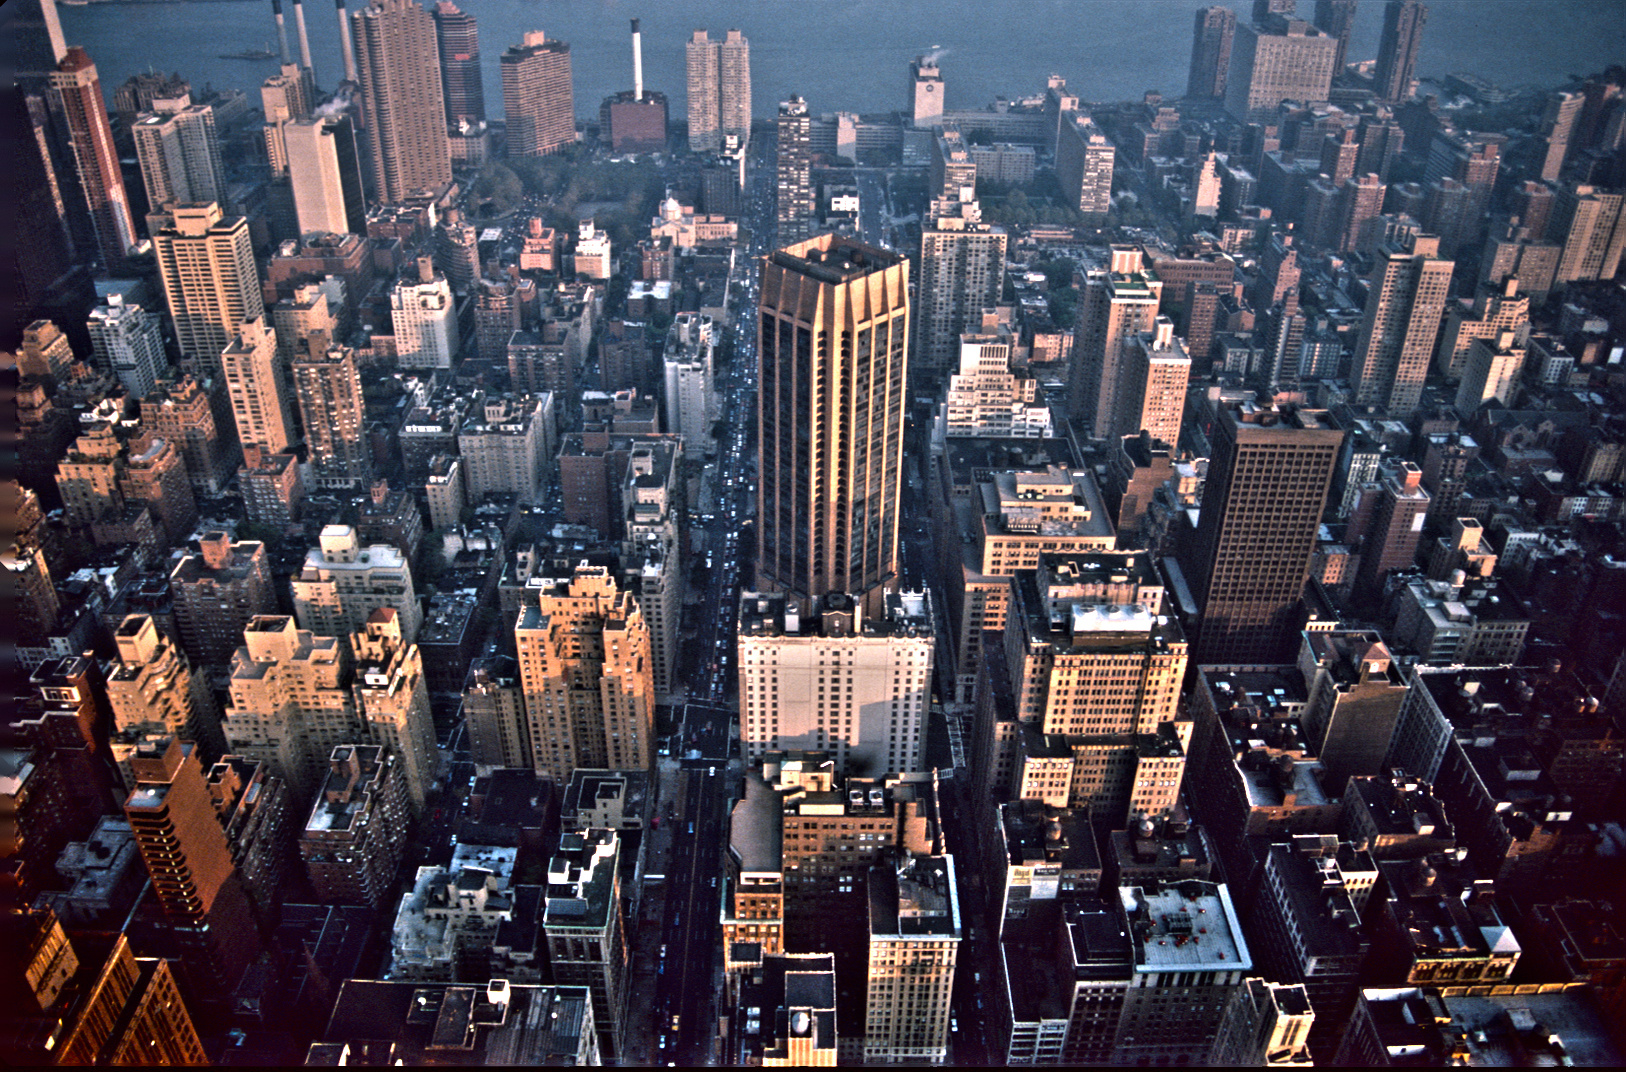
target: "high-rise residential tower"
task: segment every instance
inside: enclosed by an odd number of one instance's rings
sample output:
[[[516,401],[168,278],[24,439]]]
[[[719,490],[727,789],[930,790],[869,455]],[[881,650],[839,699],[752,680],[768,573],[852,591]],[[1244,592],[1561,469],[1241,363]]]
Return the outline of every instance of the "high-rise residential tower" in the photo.
[[[238,439],[242,445],[259,447],[270,455],[287,451],[293,437],[277,353],[276,336],[261,316],[243,322],[235,339],[222,350],[220,360]]]
[[[110,294],[106,305],[101,305],[92,310],[87,323],[91,338],[95,361],[102,370],[112,372],[131,395],[140,399],[152,391],[159,377],[168,367],[158,318],[136,304],[125,304],[120,294]]]
[[[749,141],[752,115],[752,89],[749,40],[737,29],[729,29],[719,46],[719,119],[725,148],[729,148],[729,138],[738,137],[738,151],[743,151]]]
[[[354,350],[341,345],[322,346],[318,335],[295,356],[291,366],[293,393],[303,423],[310,464],[317,486],[331,488],[361,488],[371,479],[371,462],[363,393]]]
[[[1242,122],[1269,112],[1283,101],[1320,102],[1328,98],[1338,47],[1337,40],[1302,20],[1273,16],[1261,21],[1237,26],[1226,87],[1226,110]]]
[[[1347,48],[1355,20],[1358,0],[1316,0],[1313,20],[1315,25],[1338,42],[1334,70],[1335,77],[1342,72],[1347,62]]]
[[[50,89],[66,121],[67,134],[80,185],[91,218],[98,255],[106,266],[122,265],[135,239],[134,223],[121,172],[119,160],[96,67],[82,47],[71,47],[49,78]]]
[[[918,367],[942,370],[955,367],[960,354],[960,335],[979,329],[982,312],[995,308],[1002,294],[1007,236],[1004,228],[982,223],[979,202],[957,199],[934,202],[936,210],[921,232],[920,275],[917,292],[916,335],[913,363]]]
[[[1405,245],[1388,244],[1378,253],[1369,283],[1367,306],[1356,344],[1352,374],[1353,403],[1385,405],[1391,417],[1408,419],[1417,406],[1443,316],[1454,264],[1438,257],[1439,238],[1431,235],[1415,235]]]
[[[1110,209],[1112,180],[1115,166],[1115,147],[1100,128],[1087,116],[1075,115],[1063,120],[1058,136],[1056,155],[1056,174],[1068,199],[1080,213],[1104,214]]]
[[[155,211],[171,203],[224,202],[226,191],[225,173],[220,155],[214,112],[211,106],[194,104],[174,111],[141,113],[131,128],[150,207]]]
[[[1200,664],[1277,663],[1290,661],[1298,625],[1299,608],[1326,496],[1344,433],[1328,424],[1322,411],[1265,408],[1250,404],[1221,410],[1212,430],[1213,452],[1195,539],[1181,565],[1197,601],[1199,620],[1192,661]]]
[[[1172,320],[1163,316],[1157,316],[1150,331],[1137,333],[1128,339],[1124,352],[1124,389],[1118,401],[1114,435],[1120,437],[1146,431],[1155,441],[1178,447],[1191,361],[1184,342],[1174,336]]]
[[[366,234],[366,205],[353,124],[348,114],[298,120],[284,125],[282,131],[288,171],[300,233]]]
[[[719,110],[719,56],[717,47],[706,30],[696,29],[686,47],[687,101],[689,148],[695,153],[716,152],[721,146],[721,132]]]
[[[430,256],[419,256],[414,274],[402,278],[390,292],[391,315],[394,323],[398,365],[403,368],[448,369],[459,348],[460,336],[451,286],[445,275],[435,270]]]
[[[1196,13],[1190,69],[1186,94],[1190,99],[1223,100],[1226,92],[1227,76],[1237,19],[1236,11],[1228,7],[1216,5],[1199,9]]]
[[[798,242],[809,236],[813,225],[814,199],[811,178],[810,118],[806,101],[799,96],[793,96],[779,105],[776,148],[778,241],[782,244]]]
[[[219,374],[221,352],[234,340],[243,322],[264,318],[265,309],[247,219],[225,216],[216,202],[173,205],[169,211],[148,215],[148,224],[157,263],[183,364],[194,372]]]
[[[1096,437],[1107,438],[1119,424],[1120,397],[1127,397],[1129,387],[1125,383],[1124,349],[1132,335],[1154,329],[1163,283],[1144,267],[1142,251],[1137,247],[1117,244],[1111,248],[1108,270],[1089,271],[1080,301],[1068,405],[1073,416],[1085,423]]]
[[[474,16],[463,11],[449,0],[441,0],[435,6],[433,13],[436,30],[439,62],[442,80],[447,127],[455,128],[463,121],[478,123],[486,119],[482,79],[478,27]]]
[[[686,46],[689,143],[691,151],[699,153],[743,148],[749,137],[751,106],[749,42],[740,31],[730,29],[722,43],[712,42],[707,30],[696,30]]]
[[[369,143],[374,195],[380,202],[395,203],[413,194],[437,191],[451,181],[451,160],[434,20],[429,11],[411,0],[375,0],[351,17]]]
[[[1422,35],[1430,10],[1419,0],[1387,0],[1373,89],[1379,101],[1397,102],[1410,99]]]
[[[806,607],[829,593],[846,593],[878,612],[884,587],[895,583],[909,325],[908,262],[903,256],[834,235],[824,235],[777,250],[762,261],[758,340],[760,383],[758,426],[761,461],[758,492],[758,590],[785,591]]]
[[[542,31],[526,32],[521,44],[508,49],[500,59],[509,151],[509,156],[542,156],[553,152],[575,141],[571,56],[569,43],[547,38]]]

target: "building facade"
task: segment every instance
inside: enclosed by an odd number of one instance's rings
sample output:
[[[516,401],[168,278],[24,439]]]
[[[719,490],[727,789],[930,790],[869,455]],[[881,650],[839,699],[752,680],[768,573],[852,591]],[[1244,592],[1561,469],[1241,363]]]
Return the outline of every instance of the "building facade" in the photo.
[[[831,592],[849,594],[873,610],[897,572],[898,511],[901,492],[905,376],[909,333],[908,262],[902,256],[827,234],[780,250],[763,259],[758,335],[760,384],[758,429],[761,457],[758,497],[757,589],[790,592],[807,606]]]

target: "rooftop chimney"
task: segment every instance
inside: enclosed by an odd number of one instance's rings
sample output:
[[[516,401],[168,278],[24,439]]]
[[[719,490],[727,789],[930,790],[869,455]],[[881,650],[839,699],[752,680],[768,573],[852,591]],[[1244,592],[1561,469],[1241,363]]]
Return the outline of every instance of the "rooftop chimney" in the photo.
[[[421,283],[430,283],[434,282],[435,271],[431,256],[424,255],[417,258],[417,264],[419,279]]]
[[[642,101],[643,90],[640,20],[634,17],[631,21],[631,28],[634,68],[634,101]]]

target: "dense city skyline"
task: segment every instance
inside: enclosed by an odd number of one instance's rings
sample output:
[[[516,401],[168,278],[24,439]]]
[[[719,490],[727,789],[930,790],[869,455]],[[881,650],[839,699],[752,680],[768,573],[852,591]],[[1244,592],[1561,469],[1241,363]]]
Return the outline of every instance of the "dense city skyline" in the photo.
[[[1021,5],[996,41],[908,0],[889,23],[859,4],[628,10],[496,0],[255,0],[252,34],[237,0],[142,6],[129,0],[9,0],[2,17],[17,60],[0,104],[20,239],[0,250],[0,371],[16,424],[0,484],[0,569],[16,626],[0,662],[0,1059],[9,1064],[968,1066],[1626,1065],[1626,824],[1626,67],[1573,39],[1626,40],[1626,13],[1593,5],[1344,0]],[[1522,32],[1524,65],[1511,78],[1497,47]],[[143,47],[172,69],[124,70]]]

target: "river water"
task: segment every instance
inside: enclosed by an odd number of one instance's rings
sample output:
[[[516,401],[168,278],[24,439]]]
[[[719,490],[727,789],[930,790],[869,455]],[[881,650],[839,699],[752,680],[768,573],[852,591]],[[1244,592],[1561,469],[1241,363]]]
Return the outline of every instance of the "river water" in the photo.
[[[594,117],[600,99],[633,83],[628,19],[642,19],[645,86],[668,94],[673,119],[685,116],[684,42],[695,28],[742,30],[751,42],[754,114],[769,118],[780,99],[800,92],[816,114],[834,111],[883,112],[904,107],[909,59],[938,49],[949,108],[969,108],[1042,90],[1047,73],[1060,73],[1087,102],[1135,99],[1150,88],[1178,97],[1185,89],[1196,0],[681,0],[463,0],[459,5],[479,19],[488,115],[501,115],[499,55],[532,29],[571,43],[576,114]],[[1618,0],[1432,0],[1418,70],[1424,78],[1468,70],[1501,85],[1549,85],[1626,60],[1626,4]],[[206,84],[243,89],[258,104],[257,88],[278,62],[219,59],[220,54],[277,45],[270,0],[178,0],[166,3],[103,3],[59,8],[68,43],[83,45],[97,64],[106,94],[132,74],[149,69],[177,71],[200,89]],[[318,84],[331,90],[341,69],[335,8],[331,0],[308,0],[305,12]],[[1383,0],[1361,0],[1349,53],[1351,60],[1376,57],[1383,16]],[[284,4],[294,55],[298,49],[290,1]],[[1313,0],[1298,0],[1303,12],[1313,11]],[[1246,13],[1247,0],[1232,3]]]

